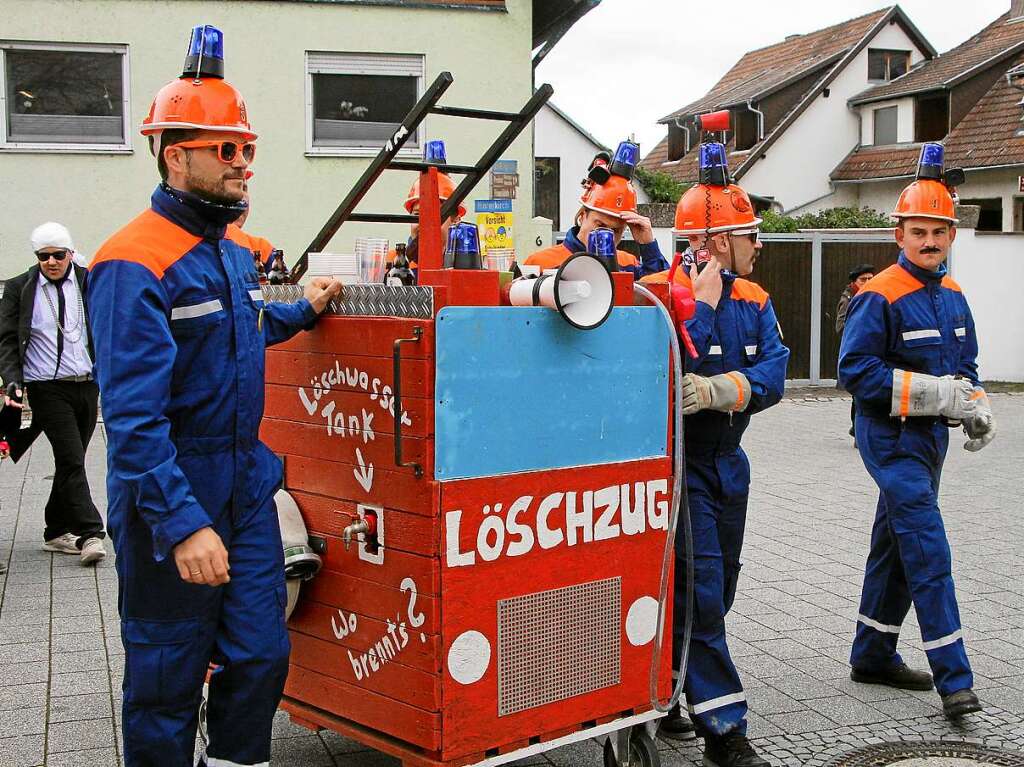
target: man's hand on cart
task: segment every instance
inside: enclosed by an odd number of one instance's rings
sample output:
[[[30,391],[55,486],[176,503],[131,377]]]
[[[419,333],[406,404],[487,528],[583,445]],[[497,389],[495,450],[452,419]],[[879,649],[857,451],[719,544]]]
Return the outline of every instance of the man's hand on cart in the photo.
[[[318,314],[323,312],[331,299],[340,295],[343,288],[341,281],[336,278],[316,277],[309,281],[304,288],[304,296]]]
[[[217,586],[230,582],[228,554],[219,535],[210,527],[205,527],[198,530],[175,546],[173,554],[181,578],[186,582],[200,585]]]

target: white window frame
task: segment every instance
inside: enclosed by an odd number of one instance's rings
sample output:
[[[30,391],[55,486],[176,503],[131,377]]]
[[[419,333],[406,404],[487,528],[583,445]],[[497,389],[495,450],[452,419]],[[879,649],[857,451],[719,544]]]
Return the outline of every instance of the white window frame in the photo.
[[[129,154],[133,153],[130,96],[131,88],[129,54],[129,46],[124,44],[89,44],[0,40],[0,152],[13,153],[109,154]],[[8,140],[7,116],[8,112],[6,78],[6,54],[7,50],[33,50],[120,54],[122,64],[122,79],[123,143],[118,143],[74,144],[54,142],[13,142]]]
[[[326,147],[313,145],[314,110],[313,99],[313,74],[373,75],[382,73],[373,65],[375,61],[391,60],[398,70],[391,73],[408,75],[416,78],[416,99],[423,97],[426,63],[424,54],[362,52],[305,51],[305,66],[306,156],[349,157],[375,157],[384,145],[360,147],[348,146]],[[425,139],[424,122],[416,130],[416,147],[404,146],[397,156],[417,157],[421,155]],[[322,61],[311,69],[311,57],[316,59],[327,56],[333,57],[337,60],[328,64]]]

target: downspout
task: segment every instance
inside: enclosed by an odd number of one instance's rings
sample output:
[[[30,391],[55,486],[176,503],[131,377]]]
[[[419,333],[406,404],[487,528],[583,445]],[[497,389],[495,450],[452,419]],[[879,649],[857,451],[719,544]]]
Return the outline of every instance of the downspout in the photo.
[[[759,143],[764,137],[765,117],[762,111],[754,107],[752,98],[745,103],[748,109],[758,115],[758,132],[757,139]]]

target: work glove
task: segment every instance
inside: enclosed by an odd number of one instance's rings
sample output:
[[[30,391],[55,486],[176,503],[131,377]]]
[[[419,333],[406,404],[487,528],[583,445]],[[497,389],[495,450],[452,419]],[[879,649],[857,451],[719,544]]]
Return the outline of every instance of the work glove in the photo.
[[[975,393],[973,384],[969,380],[947,376],[938,377],[925,374],[895,369],[893,373],[893,391],[891,405],[891,415],[895,417],[942,416],[954,421],[962,421],[973,416],[976,411]]]
[[[749,404],[751,395],[751,387],[748,379],[741,373],[733,371],[728,373],[707,377],[697,375],[690,373],[685,375],[682,382],[682,397],[681,404],[683,415],[691,415],[701,410],[709,409],[721,412],[743,412]]]
[[[965,450],[976,452],[984,448],[995,438],[997,430],[995,421],[987,395],[983,389],[977,388],[975,392],[975,403],[976,409],[974,415],[963,420],[963,428],[969,439],[964,445]]]

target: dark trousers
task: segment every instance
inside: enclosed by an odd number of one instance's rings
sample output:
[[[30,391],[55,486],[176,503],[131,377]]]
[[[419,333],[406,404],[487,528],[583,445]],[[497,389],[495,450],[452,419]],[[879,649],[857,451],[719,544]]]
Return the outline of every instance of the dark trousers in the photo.
[[[33,424],[41,429],[51,444],[55,460],[55,471],[51,492],[45,508],[45,523],[44,540],[50,540],[67,533],[77,534],[79,547],[89,537],[104,538],[103,522],[91,496],[85,466],[85,455],[97,421],[98,385],[94,382],[46,381],[28,383],[27,388],[33,415]]]

